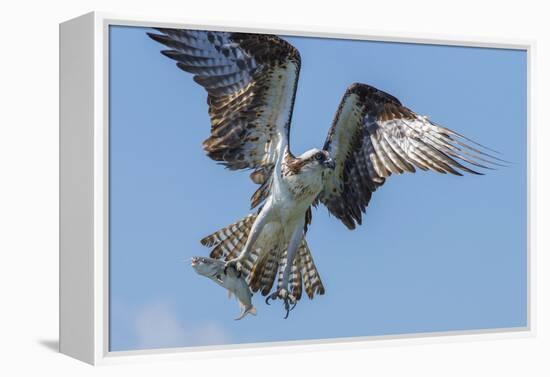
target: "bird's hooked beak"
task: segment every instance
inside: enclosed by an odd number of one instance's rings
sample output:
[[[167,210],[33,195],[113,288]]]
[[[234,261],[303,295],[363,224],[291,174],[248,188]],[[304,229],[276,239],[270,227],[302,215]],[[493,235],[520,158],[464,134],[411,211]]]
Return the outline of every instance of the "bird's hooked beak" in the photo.
[[[330,168],[330,169],[334,170],[336,165],[335,166],[335,161],[331,158],[330,157],[326,159],[323,164],[326,168]]]

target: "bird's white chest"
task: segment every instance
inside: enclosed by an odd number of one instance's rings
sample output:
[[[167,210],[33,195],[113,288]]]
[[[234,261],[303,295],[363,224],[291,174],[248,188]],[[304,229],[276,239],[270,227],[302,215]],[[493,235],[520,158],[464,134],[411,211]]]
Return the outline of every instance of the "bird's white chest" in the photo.
[[[272,191],[271,200],[271,204],[275,213],[280,219],[283,222],[293,223],[295,221],[302,221],[306,210],[310,207],[322,188],[322,178],[320,175],[308,174],[298,175],[279,176],[274,185]]]
[[[321,174],[311,173],[306,173],[302,174],[296,174],[282,177],[284,184],[286,184],[290,193],[296,202],[304,202],[309,206],[318,195],[322,188],[322,178]]]

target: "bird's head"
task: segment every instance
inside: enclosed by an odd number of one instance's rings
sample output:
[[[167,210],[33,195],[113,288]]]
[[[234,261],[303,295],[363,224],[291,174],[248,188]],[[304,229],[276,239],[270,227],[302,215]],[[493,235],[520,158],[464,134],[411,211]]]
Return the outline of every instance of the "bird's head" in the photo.
[[[335,167],[335,163],[328,152],[324,150],[320,150],[316,148],[304,152],[303,154],[297,158],[303,162],[303,168],[315,170],[322,170],[328,169],[333,170]]]

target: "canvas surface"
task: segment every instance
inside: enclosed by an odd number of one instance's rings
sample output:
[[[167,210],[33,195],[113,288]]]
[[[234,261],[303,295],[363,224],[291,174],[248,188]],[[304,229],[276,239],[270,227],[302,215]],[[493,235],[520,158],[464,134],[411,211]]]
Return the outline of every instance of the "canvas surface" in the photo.
[[[210,132],[205,92],[171,61],[159,53],[162,47],[147,37],[147,28],[111,27],[110,44],[110,347],[112,351],[150,348],[207,345],[517,327],[527,325],[526,248],[526,54],[521,51],[293,37],[284,37],[301,52],[302,65],[291,131],[291,148],[298,153],[322,145],[344,91],[352,82],[364,82],[391,93],[412,110],[498,150],[513,164],[481,176],[458,177],[428,173],[392,177],[374,194],[361,226],[350,232],[321,206],[313,212],[313,220],[307,238],[326,289],[326,295],[311,300],[303,298],[285,321],[279,302],[267,307],[259,294],[252,297],[259,315],[234,322],[239,307],[221,288],[192,272],[188,258],[208,253],[198,240],[249,213],[249,198],[255,188],[245,173],[225,170],[205,156],[200,144]]]

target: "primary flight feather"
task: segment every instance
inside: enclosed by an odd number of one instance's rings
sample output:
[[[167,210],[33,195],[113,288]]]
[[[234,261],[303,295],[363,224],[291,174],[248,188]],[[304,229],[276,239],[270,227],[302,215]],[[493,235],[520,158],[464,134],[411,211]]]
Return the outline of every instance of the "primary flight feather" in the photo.
[[[349,229],[354,229],[361,222],[372,194],[392,174],[413,173],[418,169],[458,175],[462,173],[481,174],[474,169],[498,165],[501,160],[482,150],[480,145],[455,132],[440,126],[406,108],[394,97],[367,84],[353,83],[346,91],[338,108],[323,149],[312,149],[296,157],[289,149],[289,132],[301,63],[300,54],[292,45],[277,36],[257,34],[171,29],[162,29],[147,35],[169,48],[161,53],[174,60],[179,68],[194,75],[193,79],[207,91],[208,112],[211,120],[211,134],[202,144],[209,157],[231,169],[252,169],[251,180],[260,186],[251,197],[251,208],[258,208],[254,213],[204,238],[200,243],[211,248],[211,258],[225,258],[227,267],[235,267],[244,274],[252,291],[260,291],[268,299],[283,299],[287,313],[302,295],[302,286],[310,299],[316,294],[324,294],[325,290],[305,238],[311,219],[311,206],[321,203]]]

